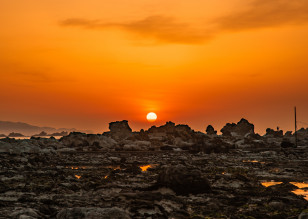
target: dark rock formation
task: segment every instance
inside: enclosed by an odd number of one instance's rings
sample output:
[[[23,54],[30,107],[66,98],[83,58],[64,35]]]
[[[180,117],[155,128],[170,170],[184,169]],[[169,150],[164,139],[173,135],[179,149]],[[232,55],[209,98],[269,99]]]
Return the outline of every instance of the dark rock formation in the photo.
[[[147,131],[150,134],[165,133],[163,134],[169,135],[169,139],[172,135],[172,137],[178,137],[185,141],[189,140],[189,139],[193,138],[194,132],[188,125],[184,125],[180,124],[179,125],[175,125],[175,123],[169,121],[164,125],[159,127],[153,126]]]
[[[215,131],[212,125],[208,125],[206,129],[206,133],[209,135],[216,135],[217,133],[216,129]]]
[[[288,139],[283,139],[283,141],[281,143],[281,147],[284,148],[291,148],[295,147],[295,144],[289,141],[291,140]]]
[[[77,132],[72,132],[67,136],[63,136],[60,140],[64,146],[71,147],[78,147],[95,150],[100,149],[109,149],[115,146],[116,142],[112,139],[108,137],[102,135],[88,134]],[[86,148],[88,147],[87,146],[93,146],[91,147]]]
[[[250,123],[245,119],[241,119],[237,124],[233,123],[227,123],[221,130],[223,136],[242,136],[242,137],[248,134],[253,134],[254,132],[254,125]]]
[[[163,167],[161,171],[158,176],[157,185],[161,187],[166,187],[171,189],[180,195],[196,194],[201,193],[206,193],[211,191],[211,188],[209,182],[206,177],[202,175],[200,171],[195,169],[192,170],[180,164],[179,165],[173,166],[169,166]]]
[[[105,132],[104,135],[109,136],[114,139],[117,140],[122,140],[132,136],[132,130],[128,124],[128,121],[126,120],[122,120],[124,121],[118,121],[109,123],[109,126],[110,132]]]
[[[266,136],[273,137],[283,137],[283,130],[278,130],[276,131],[270,128],[267,128],[266,131]]]
[[[293,135],[292,136],[292,131],[288,131],[285,133],[285,137],[292,137]]]

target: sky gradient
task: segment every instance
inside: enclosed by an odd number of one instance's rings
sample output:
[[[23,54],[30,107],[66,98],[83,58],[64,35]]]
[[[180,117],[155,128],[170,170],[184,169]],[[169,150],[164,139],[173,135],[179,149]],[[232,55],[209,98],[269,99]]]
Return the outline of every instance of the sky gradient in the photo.
[[[115,1],[95,0],[84,1],[78,0],[37,0],[21,1],[2,0],[0,4],[0,75],[1,79],[0,94],[0,121],[20,121],[38,125],[72,128],[101,132],[107,130],[109,122],[126,119],[134,130],[150,127],[154,123],[148,123],[145,115],[153,110],[159,118],[154,124],[159,125],[169,121],[188,124],[194,129],[204,131],[210,123],[219,131],[226,122],[237,122],[243,117],[254,123],[257,132],[264,133],[267,127],[294,130],[293,106],[298,106],[298,120],[308,123],[308,0],[278,0],[274,1],[262,0],[196,0],[190,1],[176,0],[119,0]],[[307,123],[298,126],[307,127]]]

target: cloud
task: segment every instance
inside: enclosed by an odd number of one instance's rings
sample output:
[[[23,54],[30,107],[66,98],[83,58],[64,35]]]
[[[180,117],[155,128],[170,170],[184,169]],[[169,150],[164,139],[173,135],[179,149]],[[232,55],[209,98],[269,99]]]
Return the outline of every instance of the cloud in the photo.
[[[63,26],[76,26],[83,27],[89,29],[99,29],[116,28],[136,34],[143,37],[150,38],[162,43],[172,43],[195,44],[202,43],[212,38],[211,32],[204,29],[197,29],[191,26],[190,24],[177,22],[175,18],[163,16],[150,16],[140,20],[124,23],[105,23],[99,20],[73,19],[69,19],[65,20],[60,23]]]
[[[46,83],[65,82],[71,82],[75,81],[71,78],[63,77],[57,77],[49,73],[47,73],[30,71],[28,72],[16,72],[11,74],[11,76],[16,77],[16,76],[24,81],[26,81],[36,83]]]
[[[207,23],[205,21],[203,26],[196,28],[192,24],[179,22],[174,18],[160,15],[161,16],[150,16],[143,19],[129,22],[110,23],[99,20],[91,20],[76,18],[67,19],[60,22],[60,25],[65,26],[73,26],[82,27],[88,29],[103,29],[114,28],[126,31],[148,39],[153,39],[159,43],[195,44],[201,44],[208,41],[225,32],[242,31],[254,29],[280,26],[289,24],[294,25],[304,24],[308,22],[308,0],[251,0],[247,7],[244,9],[236,11],[228,15],[220,17]]]
[[[280,26],[290,24],[303,24],[308,22],[308,0],[273,0],[275,1],[267,0],[253,0],[250,4],[246,10],[236,12],[223,17],[219,18],[215,21],[221,30],[238,31],[252,29]]]

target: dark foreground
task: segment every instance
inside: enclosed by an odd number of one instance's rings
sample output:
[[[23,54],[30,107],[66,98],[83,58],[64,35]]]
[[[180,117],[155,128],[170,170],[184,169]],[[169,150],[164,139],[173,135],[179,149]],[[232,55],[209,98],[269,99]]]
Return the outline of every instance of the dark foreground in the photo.
[[[20,218],[24,219],[39,218],[195,218],[307,218],[308,212],[307,190],[308,184],[308,148],[304,137],[301,141],[302,146],[296,147],[280,147],[284,137],[257,137],[207,136],[196,132],[193,137],[204,136],[203,144],[190,141],[189,136],[178,134],[182,140],[164,144],[173,137],[160,138],[150,133],[139,133],[122,140],[115,138],[116,146],[110,147],[101,147],[99,143],[90,143],[76,144],[64,139],[59,141],[52,139],[35,139],[24,141],[3,140],[1,144],[2,150],[0,154],[0,218]],[[126,151],[124,147],[136,147],[144,150]],[[81,134],[75,134],[66,138],[79,139]],[[148,134],[148,140],[139,138]],[[147,141],[151,143],[147,148],[139,145],[147,145]],[[83,135],[84,139],[92,137]],[[22,151],[15,148],[24,147]]]

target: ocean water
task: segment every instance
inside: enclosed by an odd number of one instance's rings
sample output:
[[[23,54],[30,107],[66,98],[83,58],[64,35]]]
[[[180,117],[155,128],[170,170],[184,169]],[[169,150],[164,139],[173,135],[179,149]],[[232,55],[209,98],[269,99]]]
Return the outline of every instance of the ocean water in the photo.
[[[23,137],[9,137],[11,138],[15,138],[16,140],[20,140],[29,139],[32,137],[30,136],[25,136]],[[42,138],[49,138],[52,136],[39,136]],[[63,136],[54,136],[55,139],[59,139]],[[7,137],[0,137],[0,139],[5,138]]]

